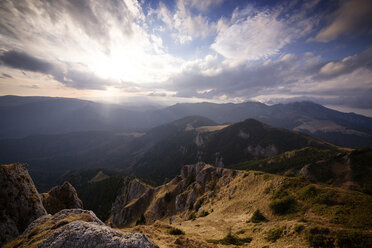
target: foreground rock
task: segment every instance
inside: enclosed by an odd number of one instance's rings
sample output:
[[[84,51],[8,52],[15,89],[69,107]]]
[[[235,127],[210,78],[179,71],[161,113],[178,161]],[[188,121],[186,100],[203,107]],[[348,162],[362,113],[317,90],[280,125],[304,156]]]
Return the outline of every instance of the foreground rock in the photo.
[[[185,165],[182,169],[181,174],[168,183],[155,188],[145,184],[137,179],[132,179],[124,184],[124,186],[114,203],[112,208],[110,217],[108,221],[110,225],[117,227],[129,226],[135,224],[149,224],[154,222],[155,220],[174,215],[182,212],[186,210],[197,212],[203,210],[200,207],[201,203],[209,197],[213,197],[213,190],[217,187],[223,186],[227,184],[237,176],[243,173],[238,171],[216,167],[203,163],[199,163],[192,165]]]
[[[16,237],[25,230],[28,225],[34,220],[43,215],[48,214],[43,206],[41,198],[35,187],[35,186],[27,170],[27,164],[10,164],[8,165],[0,165],[0,220],[1,218],[0,227],[0,246]]]
[[[106,226],[103,222],[98,219],[92,211],[77,209],[70,209],[68,210],[63,210],[52,216],[48,215],[41,217],[30,224],[23,234],[15,240],[5,245],[6,248],[17,247],[60,248],[64,247],[75,248],[105,247],[126,248],[152,248],[154,246],[145,235],[137,233],[126,233],[114,230]]]
[[[64,209],[68,209],[83,208],[83,206],[82,202],[78,197],[77,193],[75,189],[70,183],[66,181],[63,185],[54,187],[47,193],[43,193],[42,196],[42,201],[45,208],[49,214],[54,214]]]

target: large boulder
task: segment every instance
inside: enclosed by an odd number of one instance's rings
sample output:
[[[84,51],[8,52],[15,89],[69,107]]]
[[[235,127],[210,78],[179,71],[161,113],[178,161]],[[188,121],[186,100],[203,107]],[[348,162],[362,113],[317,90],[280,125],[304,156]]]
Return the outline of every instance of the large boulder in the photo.
[[[41,198],[35,187],[35,186],[27,170],[27,164],[10,164],[8,165],[0,165],[0,242],[0,246],[9,241],[15,238],[26,229],[29,224],[40,216],[48,214],[43,206]]]
[[[45,208],[49,214],[54,214],[64,209],[69,209],[82,208],[83,206],[82,202],[79,198],[75,189],[70,183],[66,181],[62,185],[53,187],[48,193],[43,193],[42,196],[42,201]]]
[[[154,246],[144,234],[136,233],[126,233],[106,227],[103,222],[98,219],[92,211],[77,209],[67,209],[59,212],[54,215],[48,215],[41,217],[30,224],[23,234],[15,240],[5,245],[5,248],[9,248],[16,247],[20,248],[27,247],[50,248],[60,248],[64,247],[75,248],[89,248],[93,247],[120,248],[153,248]]]

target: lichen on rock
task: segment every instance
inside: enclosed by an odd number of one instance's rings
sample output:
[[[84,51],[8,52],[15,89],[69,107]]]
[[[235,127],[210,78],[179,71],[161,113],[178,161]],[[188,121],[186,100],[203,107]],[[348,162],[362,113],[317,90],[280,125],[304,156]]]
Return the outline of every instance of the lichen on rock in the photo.
[[[129,247],[138,248],[153,248],[154,246],[144,234],[136,233],[126,233],[108,228],[103,222],[98,219],[92,211],[77,209],[67,209],[59,212],[54,215],[49,215],[43,216],[31,223],[24,233],[15,240],[5,245],[5,248],[19,247],[20,248],[26,247],[53,248],[60,248],[64,247],[75,248],[105,247],[110,248],[125,248]]]

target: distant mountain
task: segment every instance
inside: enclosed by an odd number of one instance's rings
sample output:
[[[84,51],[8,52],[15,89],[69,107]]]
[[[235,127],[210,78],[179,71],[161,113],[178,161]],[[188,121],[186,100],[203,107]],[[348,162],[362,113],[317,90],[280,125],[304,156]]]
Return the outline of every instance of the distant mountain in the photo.
[[[157,184],[162,183],[165,178],[172,178],[183,165],[203,161],[219,166],[228,166],[245,160],[263,158],[279,154],[283,152],[309,146],[316,147],[322,149],[337,149],[336,146],[302,133],[272,127],[255,120],[251,119],[228,126],[215,131],[207,131],[202,128],[186,129],[184,127],[190,125],[183,122],[185,125],[176,132],[172,132],[170,127],[164,129],[173,135],[163,135],[164,139],[160,139],[150,147],[144,148],[148,143],[147,138],[152,132],[150,131],[145,135],[135,142],[141,141],[138,146],[143,148],[139,153],[137,149],[127,154],[128,160],[122,164],[129,166],[125,169],[129,173],[133,173]],[[188,120],[193,121],[190,117]],[[151,130],[157,130],[157,128]]]
[[[0,138],[19,138],[39,134],[59,134],[71,132],[90,131],[135,132],[142,132],[161,125],[189,116],[203,116],[219,124],[234,123],[252,118],[275,127],[285,128],[291,130],[304,132],[338,145],[350,147],[359,147],[372,146],[372,118],[350,113],[344,113],[326,108],[320,105],[310,102],[299,102],[284,104],[278,104],[270,106],[256,102],[248,102],[237,104],[230,103],[218,104],[205,102],[201,103],[182,103],[163,108],[146,106],[145,108],[132,105],[120,105],[97,103],[83,100],[67,98],[33,97],[3,96],[0,99],[0,115],[3,119],[0,123]]]
[[[279,127],[308,133],[338,145],[352,147],[357,147],[372,146],[372,118],[352,113],[345,113],[330,109],[314,103],[305,101],[285,104],[278,104],[270,106],[256,102],[248,102],[237,104],[228,103],[226,104],[217,104],[204,102],[202,103],[187,103],[177,104],[161,110],[158,110],[155,118],[166,119],[175,119],[190,115],[199,115],[204,116],[219,123],[232,123],[242,121],[248,118],[252,118],[260,121],[275,127]]]
[[[115,158],[115,154],[121,154],[127,150],[127,146],[132,142],[135,136],[127,135],[118,135],[111,132],[95,131],[89,132],[82,132],[54,135],[37,135],[19,139],[4,139],[0,140],[0,163],[22,162],[26,162],[30,165],[29,170],[33,178],[38,189],[43,192],[48,191],[66,171],[74,169],[101,167],[110,167],[113,158]]]
[[[272,127],[252,119],[230,125],[216,125],[217,123],[207,118],[199,116],[190,116],[150,129],[145,133],[121,134],[100,131],[80,132],[56,135],[42,135],[32,136],[20,139],[6,139],[0,140],[0,163],[25,162],[30,163],[30,171],[39,190],[44,191],[55,185],[56,180],[64,173],[69,170],[84,168],[122,168],[127,174],[139,176],[150,183],[159,184],[175,176],[183,165],[203,161],[216,165],[225,166],[251,159],[259,159],[279,154],[283,152],[308,146],[329,149],[333,149],[335,146],[318,139],[302,133]]]
[[[125,109],[121,106],[97,103],[83,100],[68,98],[21,97],[13,96],[4,96],[0,98],[0,115],[2,118],[0,125],[0,138],[19,138],[31,135],[40,134],[58,134],[71,132],[88,131],[107,131],[124,132],[144,129],[150,125],[145,121],[142,113]]]

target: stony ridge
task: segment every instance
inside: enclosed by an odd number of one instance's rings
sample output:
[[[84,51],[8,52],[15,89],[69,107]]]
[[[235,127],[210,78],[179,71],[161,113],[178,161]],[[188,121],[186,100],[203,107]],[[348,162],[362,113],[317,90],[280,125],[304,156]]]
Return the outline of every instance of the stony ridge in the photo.
[[[212,196],[214,188],[218,185],[226,185],[238,175],[242,173],[238,171],[216,167],[201,162],[191,165],[185,165],[182,169],[181,174],[168,183],[155,188],[145,184],[137,179],[133,179],[125,184],[113,205],[109,222],[112,226],[117,227],[132,225],[137,221],[144,222],[148,224],[152,223],[158,219],[169,217],[187,210],[193,211],[194,210],[198,211],[199,209],[197,202],[203,200]],[[206,195],[204,194],[210,192]]]
[[[54,214],[64,209],[66,209],[83,208],[83,204],[81,200],[79,198],[75,189],[70,183],[66,181],[62,185],[53,187],[48,193],[43,193],[42,196],[42,201],[45,208],[49,214]]]

